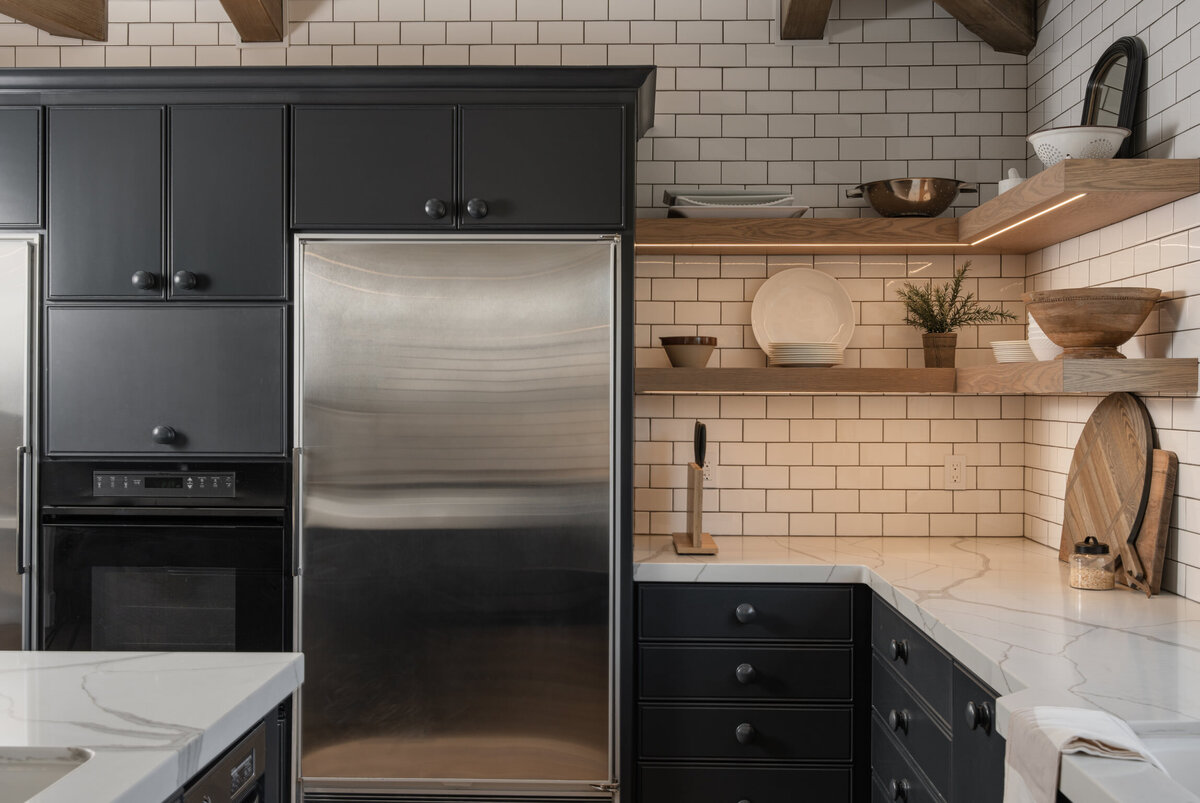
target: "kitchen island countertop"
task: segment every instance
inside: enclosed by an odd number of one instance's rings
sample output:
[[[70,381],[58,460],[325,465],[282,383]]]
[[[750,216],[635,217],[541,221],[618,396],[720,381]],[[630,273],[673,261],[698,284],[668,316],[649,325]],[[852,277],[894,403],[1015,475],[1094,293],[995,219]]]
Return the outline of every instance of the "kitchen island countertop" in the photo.
[[[1009,711],[1030,705],[1075,705],[1100,708],[1130,722],[1139,732],[1155,723],[1200,721],[1200,604],[1166,592],[1151,599],[1119,586],[1111,591],[1082,591],[1067,586],[1067,564],[1058,560],[1057,551],[1020,537],[716,537],[720,552],[717,556],[676,556],[669,536],[635,536],[635,582],[865,583],[1000,694],[997,715],[999,732],[1006,733]],[[1162,777],[1147,765],[1069,757],[1064,763],[1062,789],[1080,800],[1136,800],[1100,788],[1079,774],[1093,761],[1116,766],[1117,773],[1142,775],[1140,768]],[[1164,795],[1159,800],[1197,799]],[[1138,780],[1144,793],[1152,780]]]
[[[37,803],[158,803],[165,800],[299,686],[303,678],[303,656],[297,653],[0,652],[0,747],[71,747],[89,750],[93,756],[31,800]]]

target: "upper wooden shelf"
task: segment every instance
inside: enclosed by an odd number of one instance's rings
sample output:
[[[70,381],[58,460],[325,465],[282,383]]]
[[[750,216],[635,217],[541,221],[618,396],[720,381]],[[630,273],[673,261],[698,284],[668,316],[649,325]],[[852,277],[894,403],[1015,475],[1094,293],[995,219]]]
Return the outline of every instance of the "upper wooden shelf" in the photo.
[[[960,368],[889,369],[885,368],[640,368],[636,371],[635,392],[641,394],[725,394],[912,393],[1023,394],[1102,393],[1122,391],[1141,393],[1195,394],[1197,390],[1198,363],[1196,358],[1167,359],[1063,360],[1029,363],[1012,363]]]
[[[1031,177],[1014,188],[959,217],[959,239],[975,248],[992,252],[1027,253],[1109,225],[1200,191],[1200,159],[1097,159],[1093,160],[1065,160]]]
[[[912,253],[951,252],[961,247],[958,237],[958,221],[954,218],[817,218],[745,219],[647,218],[638,220],[635,246],[638,253],[746,254],[817,253]]]
[[[1200,159],[1110,159],[1106,160],[1066,160],[1029,178],[1013,189],[955,218],[831,218],[735,219],[648,218],[637,221],[636,250],[642,254],[667,253],[722,254],[845,253],[962,253],[966,254],[1027,253],[1125,219],[1200,191]]]

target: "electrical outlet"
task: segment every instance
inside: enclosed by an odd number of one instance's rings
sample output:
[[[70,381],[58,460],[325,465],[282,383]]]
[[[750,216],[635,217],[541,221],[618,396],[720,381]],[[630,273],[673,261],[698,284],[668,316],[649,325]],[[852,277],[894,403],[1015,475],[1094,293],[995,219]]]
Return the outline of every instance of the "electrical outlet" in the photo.
[[[702,470],[703,472],[703,479],[706,481],[712,481],[712,468],[711,461],[706,458],[703,464]]]
[[[966,465],[965,456],[961,455],[947,455],[945,459],[944,468],[944,488],[947,490],[965,490],[965,473]]]

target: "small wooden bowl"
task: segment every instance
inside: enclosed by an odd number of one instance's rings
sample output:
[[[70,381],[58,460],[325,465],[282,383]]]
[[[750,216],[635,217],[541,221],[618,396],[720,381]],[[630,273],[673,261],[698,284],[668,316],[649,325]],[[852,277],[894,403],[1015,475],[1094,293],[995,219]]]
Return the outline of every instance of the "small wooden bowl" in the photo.
[[[672,336],[659,338],[672,366],[677,367],[702,368],[706,366],[712,352],[717,344],[717,338],[709,336]]]
[[[1122,359],[1126,357],[1116,349],[1134,335],[1146,319],[1161,295],[1161,290],[1153,288],[1091,287],[1027,292],[1022,295],[1027,310],[1050,340],[1063,348],[1063,353],[1055,359]]]

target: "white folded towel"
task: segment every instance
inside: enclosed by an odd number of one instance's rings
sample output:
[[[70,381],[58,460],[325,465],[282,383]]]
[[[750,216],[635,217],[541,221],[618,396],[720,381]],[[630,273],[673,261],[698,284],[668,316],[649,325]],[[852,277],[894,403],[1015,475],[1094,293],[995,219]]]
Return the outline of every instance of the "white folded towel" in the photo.
[[[1066,707],[1037,706],[1013,711],[1009,720],[1005,761],[1004,803],[1054,803],[1059,785],[1061,754],[1082,753],[1109,758],[1147,761],[1166,773],[1165,768],[1150,754],[1141,740],[1123,720],[1103,711]]]

